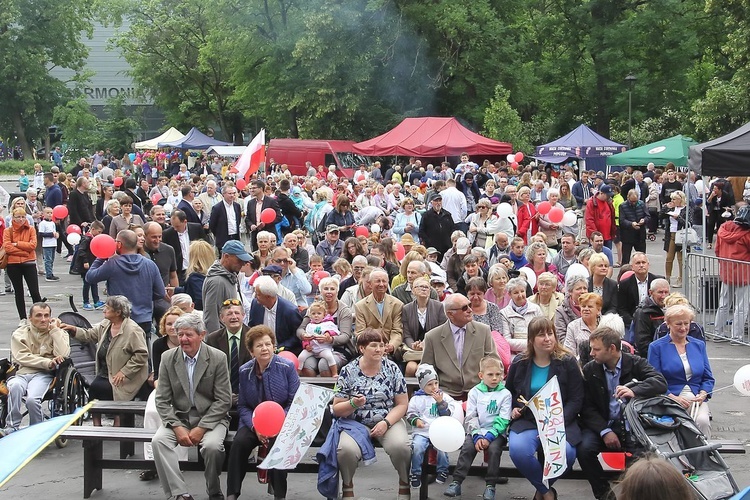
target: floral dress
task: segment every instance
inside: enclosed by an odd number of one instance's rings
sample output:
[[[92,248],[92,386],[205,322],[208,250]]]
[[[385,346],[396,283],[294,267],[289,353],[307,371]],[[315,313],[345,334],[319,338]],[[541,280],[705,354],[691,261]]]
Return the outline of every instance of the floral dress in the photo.
[[[370,428],[385,418],[388,413],[395,405],[394,400],[396,395],[407,394],[406,382],[403,375],[395,363],[387,359],[383,359],[379,372],[374,377],[369,377],[362,372],[360,366],[360,356],[342,368],[336,384],[336,397],[349,399],[360,394],[365,395],[366,401],[365,405],[355,410],[350,417],[356,421]]]

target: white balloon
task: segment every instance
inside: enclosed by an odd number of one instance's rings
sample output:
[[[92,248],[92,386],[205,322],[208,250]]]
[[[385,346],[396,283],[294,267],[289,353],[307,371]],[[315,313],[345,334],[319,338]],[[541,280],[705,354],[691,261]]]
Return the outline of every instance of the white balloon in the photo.
[[[503,218],[507,218],[512,216],[513,212],[511,205],[507,203],[502,203],[498,205],[497,209],[497,213],[499,217]]]
[[[515,155],[511,153],[507,155],[506,160],[510,163],[516,162],[515,161]]]
[[[574,226],[577,222],[577,216],[575,212],[573,211],[566,211],[563,216],[562,225],[567,227]]]
[[[750,364],[747,364],[738,369],[734,376],[733,382],[734,386],[742,395],[746,396],[750,396]]]
[[[71,233],[67,235],[67,242],[72,245],[74,245],[74,246],[79,244],[81,240],[81,235],[77,233]]]
[[[163,206],[163,207],[165,211],[168,216],[170,215],[173,209],[173,206],[170,204],[168,203]]]
[[[372,224],[371,228],[371,232],[374,233],[380,233],[381,229],[379,225],[377,224]]]
[[[705,194],[705,190],[704,183],[702,179],[699,179],[695,181],[695,185],[696,189],[699,194]]]
[[[589,271],[586,267],[579,263],[573,263],[568,269],[565,276],[566,282],[575,276],[579,276],[583,277],[587,279],[590,275]]]
[[[520,271],[525,277],[527,282],[533,290],[536,284],[537,278],[535,272],[530,268],[526,267],[521,267]]]
[[[430,424],[429,431],[429,438],[435,448],[448,453],[456,451],[462,447],[465,439],[465,431],[463,425],[453,417],[449,416],[441,416],[436,419]]]

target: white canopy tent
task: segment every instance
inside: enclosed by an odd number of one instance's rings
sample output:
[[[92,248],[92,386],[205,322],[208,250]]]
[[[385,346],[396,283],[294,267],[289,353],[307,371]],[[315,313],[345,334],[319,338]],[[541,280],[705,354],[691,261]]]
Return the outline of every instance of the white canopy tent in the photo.
[[[186,136],[174,127],[170,127],[167,131],[157,137],[143,141],[134,143],[133,147],[136,150],[154,150],[159,149],[157,144],[167,142],[176,141]]]
[[[237,157],[241,156],[243,152],[247,149],[247,146],[211,146],[207,151],[208,154],[215,154],[222,157]]]

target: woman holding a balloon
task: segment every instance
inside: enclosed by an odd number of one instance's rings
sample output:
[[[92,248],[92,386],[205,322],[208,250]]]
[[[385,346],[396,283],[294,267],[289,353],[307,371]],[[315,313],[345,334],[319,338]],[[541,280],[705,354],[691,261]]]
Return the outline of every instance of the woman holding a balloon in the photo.
[[[245,341],[253,359],[240,367],[240,377],[238,409],[240,421],[229,455],[227,482],[227,500],[235,500],[240,495],[245,473],[245,467],[252,450],[259,446],[270,446],[283,425],[284,417],[290,406],[300,383],[294,363],[275,354],[276,342],[275,333],[265,325],[258,325],[248,330]],[[269,481],[275,498],[285,498],[287,489],[287,472],[280,470],[268,469]]]

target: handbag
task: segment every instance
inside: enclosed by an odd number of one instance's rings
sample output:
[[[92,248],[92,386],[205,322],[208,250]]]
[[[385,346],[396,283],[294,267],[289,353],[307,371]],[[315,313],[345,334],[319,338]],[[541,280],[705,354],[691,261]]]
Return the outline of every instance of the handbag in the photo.
[[[685,229],[681,229],[676,232],[675,239],[675,245],[683,245],[686,243],[689,245],[693,245],[698,244],[699,240],[697,232],[692,228]]]

